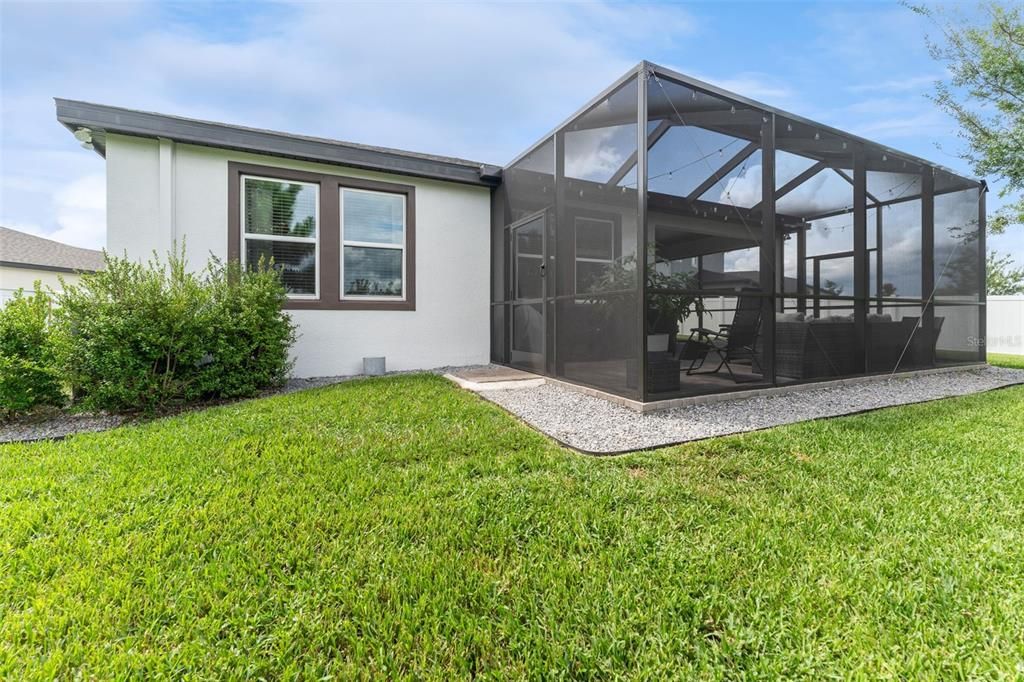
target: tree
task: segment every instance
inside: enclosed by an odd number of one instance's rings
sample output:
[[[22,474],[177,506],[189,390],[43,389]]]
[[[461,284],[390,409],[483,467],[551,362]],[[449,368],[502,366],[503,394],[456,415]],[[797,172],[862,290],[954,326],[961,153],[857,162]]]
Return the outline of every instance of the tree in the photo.
[[[313,236],[315,229],[315,217],[311,215],[295,222],[295,215],[297,199],[304,186],[300,184],[291,184],[268,180],[251,179],[247,181],[247,192],[246,200],[255,232],[263,232],[269,230],[271,234],[301,237]]]
[[[928,39],[928,47],[933,58],[944,64],[950,75],[949,81],[937,83],[935,92],[931,97],[937,105],[957,120],[961,128],[960,136],[967,143],[960,156],[972,165],[973,172],[980,177],[998,177],[1006,183],[998,194],[1008,202],[988,219],[991,233],[1002,233],[1007,226],[1024,223],[1024,199],[1019,195],[1024,188],[1024,21],[1019,7],[992,2],[980,6],[985,23],[973,25],[960,16],[954,16],[932,8],[910,5],[912,10],[933,20],[941,31],[941,40]]]
[[[1013,295],[1024,294],[1024,268],[1012,268],[1013,260],[1009,255],[1001,256],[994,250],[989,253],[987,258],[986,279],[987,293],[994,295]]]
[[[836,296],[842,295],[845,287],[841,284],[827,278],[821,288],[821,293]]]

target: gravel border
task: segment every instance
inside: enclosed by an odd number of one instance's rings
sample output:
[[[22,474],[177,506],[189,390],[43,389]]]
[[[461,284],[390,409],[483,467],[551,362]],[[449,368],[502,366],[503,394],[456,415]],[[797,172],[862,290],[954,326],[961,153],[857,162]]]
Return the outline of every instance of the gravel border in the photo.
[[[244,401],[226,401],[186,406],[160,414],[150,416],[135,414],[99,413],[70,413],[58,409],[44,410],[0,425],[0,445],[12,443],[28,443],[45,440],[58,440],[77,434],[101,432],[127,424],[143,422],[196,410]],[[326,386],[355,378],[350,376],[320,377],[302,379],[289,379],[284,386],[260,394],[257,398],[288,394],[293,392]]]
[[[138,423],[190,411],[250,400],[244,399],[237,401],[229,401],[192,405],[152,417],[127,414],[95,413],[70,413],[55,409],[32,414],[6,423],[0,423],[0,445],[11,443],[27,443],[45,440],[59,440],[76,434],[102,432],[128,423]],[[264,398],[328,386],[352,380],[370,378],[366,375],[339,375],[307,378],[291,378],[280,388],[266,391],[252,399]],[[407,370],[387,372],[386,376],[428,372],[441,375],[465,370],[498,367],[494,365],[469,365],[465,366],[447,366],[426,370]]]
[[[51,413],[36,414],[0,425],[0,444],[46,440],[58,440],[74,434],[105,431],[124,424],[130,418],[125,415],[98,413],[84,413],[70,414],[56,410]]]
[[[587,454],[617,454],[749,431],[814,419],[850,414],[887,407],[971,394],[1017,384],[1024,384],[1024,371],[994,366],[961,371],[899,376],[877,381],[808,389],[786,393],[687,406],[646,413],[640,413],[604,399],[552,384],[528,388],[480,391],[480,395],[504,408],[541,432],[574,449]]]

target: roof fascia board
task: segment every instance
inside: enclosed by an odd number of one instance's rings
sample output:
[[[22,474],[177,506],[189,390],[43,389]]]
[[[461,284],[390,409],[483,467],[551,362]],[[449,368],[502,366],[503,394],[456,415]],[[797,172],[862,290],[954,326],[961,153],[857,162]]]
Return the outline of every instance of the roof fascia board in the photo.
[[[382,172],[428,178],[489,187],[494,185],[500,169],[487,165],[473,166],[403,155],[399,153],[360,148],[338,143],[299,138],[279,133],[242,128],[220,123],[196,121],[125,109],[56,98],[57,120],[70,130],[83,126],[111,133],[154,138],[163,137],[183,143],[341,165]]]
[[[80,269],[69,267],[47,265],[10,261],[4,261],[0,260],[0,267],[7,267],[19,269],[26,269],[55,272],[76,274],[81,273],[92,273],[97,271],[90,268]]]

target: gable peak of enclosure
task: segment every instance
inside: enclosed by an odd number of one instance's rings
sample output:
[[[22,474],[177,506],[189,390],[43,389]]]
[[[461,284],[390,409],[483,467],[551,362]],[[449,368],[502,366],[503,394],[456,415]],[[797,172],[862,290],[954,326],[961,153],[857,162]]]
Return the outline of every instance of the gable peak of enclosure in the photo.
[[[492,226],[492,360],[645,401],[984,361],[984,184],[928,161],[735,94],[644,61],[504,168],[502,185],[496,190]]]

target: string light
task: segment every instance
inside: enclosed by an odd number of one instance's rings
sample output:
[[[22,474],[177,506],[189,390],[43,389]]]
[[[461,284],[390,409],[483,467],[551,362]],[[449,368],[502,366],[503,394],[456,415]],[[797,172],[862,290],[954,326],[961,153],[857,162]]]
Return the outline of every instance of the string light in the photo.
[[[683,117],[680,113],[670,97],[669,97],[664,85],[661,81],[657,74],[652,72],[651,74],[662,90],[679,121],[685,126],[687,125]],[[732,205],[733,209],[737,211],[737,214],[749,233],[753,236],[753,233],[744,218],[743,214],[735,204]],[[846,224],[838,227],[839,228],[832,228],[827,225],[821,225],[822,232],[825,234],[834,229],[838,229],[841,231],[845,231],[846,227],[849,227],[853,225]],[[951,252],[939,276],[940,279],[943,276],[956,249],[955,247]],[[912,340],[912,334],[903,350],[896,365],[898,367]],[[925,304],[926,308],[930,303],[936,292],[936,289],[933,288],[931,295]],[[879,211],[883,208],[891,208],[891,205],[881,206],[877,204],[871,208],[873,208],[877,211]],[[917,179],[913,179],[910,183],[903,183],[908,185],[907,189],[914,184],[916,184]],[[887,190],[891,196],[896,190],[896,186]],[[792,133],[792,124],[787,123],[787,131]],[[706,161],[710,154],[702,156],[698,161],[698,162],[702,160]],[[724,195],[726,197],[731,199],[731,193],[727,190]],[[844,140],[841,145],[844,150],[847,149],[847,144]],[[711,164],[708,162],[708,168],[717,175],[717,171],[711,168]],[[768,262],[767,266],[774,271],[774,264]],[[884,163],[888,161],[887,155],[883,155],[882,160]],[[843,211],[848,212],[852,211],[852,207],[846,207]],[[768,123],[768,117],[766,116],[762,117],[763,122]],[[815,136],[815,140],[820,139],[820,135],[816,131]],[[698,210],[694,205],[692,209],[697,216]],[[694,141],[696,148],[700,151],[699,145]],[[704,211],[703,216],[707,218],[707,211]],[[903,168],[907,168],[905,160],[903,163]],[[696,93],[694,90],[693,94],[693,98],[696,99]],[[728,221],[728,215],[724,216],[724,220]],[[732,109],[734,114],[735,107],[733,105]],[[981,194],[979,191],[979,203],[980,201]],[[785,238],[789,239],[789,235],[785,235]],[[880,249],[880,244],[875,247]],[[820,220],[827,220],[827,218],[819,219]],[[936,172],[936,176],[938,176],[939,172]],[[746,161],[743,166],[746,167]],[[719,150],[720,156],[721,154],[721,150]],[[955,246],[959,247],[959,243]],[[907,192],[905,188],[904,193]],[[717,207],[715,209],[717,213]]]
[[[891,195],[902,188],[899,195],[894,198],[899,199],[917,183],[917,179],[913,178],[885,191]],[[823,234],[827,234],[826,229],[837,230],[842,232],[846,229],[853,226],[851,222],[838,226],[834,226],[830,228],[827,226],[822,226]],[[868,207],[868,211],[872,209],[877,210],[893,208],[891,205],[881,206],[875,206]],[[853,211],[853,207],[844,207],[843,212],[847,215]],[[830,218],[818,219],[821,220],[827,220]]]
[[[740,140],[733,140],[724,146],[709,154],[700,157],[680,166],[658,174],[648,176],[648,181],[667,176],[672,176],[674,173],[705,161],[716,153],[721,157],[725,150],[737,144]],[[636,182],[632,182],[626,185],[632,187]]]
[[[686,121],[668,94],[663,83],[655,72],[653,76],[663,94],[667,99],[669,104],[672,108],[675,115],[684,126],[686,126]],[[730,203],[736,212],[748,234],[755,239],[754,233],[751,229],[739,208],[730,199]],[[705,156],[705,162],[707,166],[712,173],[717,174],[716,170],[711,168],[711,164],[707,162]],[[700,152],[699,144],[693,139],[696,149]],[[769,268],[774,272],[774,265],[769,263]]]

